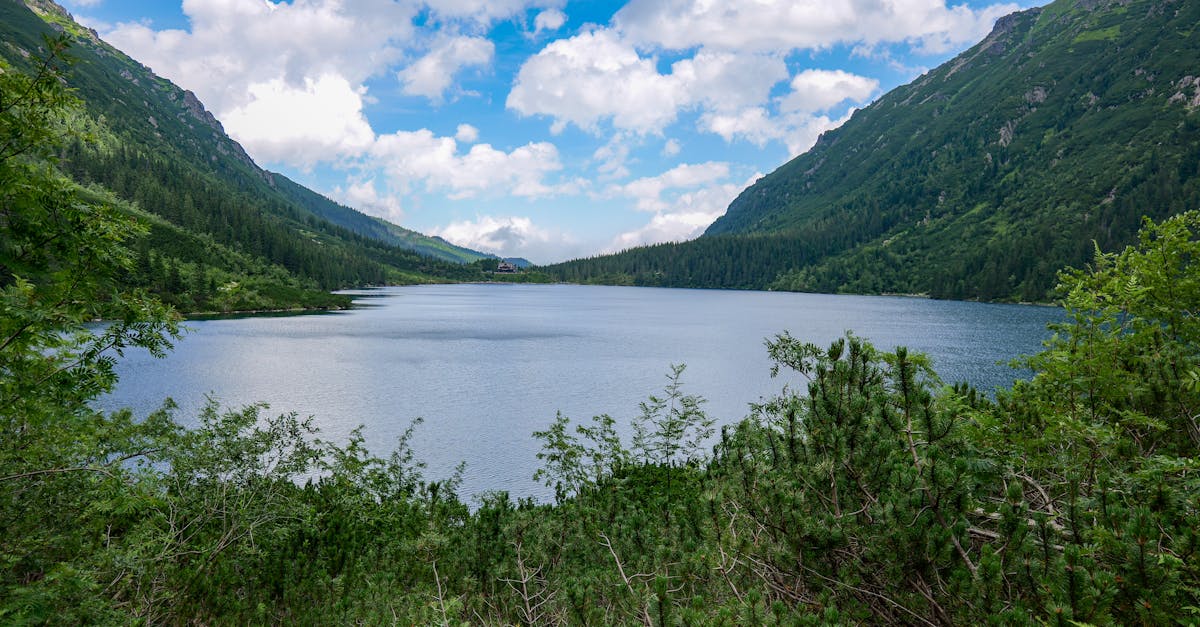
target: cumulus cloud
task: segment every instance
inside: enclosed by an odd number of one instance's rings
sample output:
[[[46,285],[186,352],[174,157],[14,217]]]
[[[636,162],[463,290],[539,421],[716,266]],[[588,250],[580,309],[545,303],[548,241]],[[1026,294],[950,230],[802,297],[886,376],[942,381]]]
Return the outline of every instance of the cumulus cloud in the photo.
[[[256,159],[310,168],[315,160],[337,160],[361,154],[369,127],[362,114],[366,80],[385,71],[416,50],[419,58],[397,74],[404,92],[440,101],[452,87],[455,75],[464,68],[491,64],[495,47],[487,38],[466,36],[418,37],[414,21],[426,7],[442,19],[487,20],[514,15],[528,6],[552,7],[560,3],[519,0],[447,0],[422,3],[390,0],[296,0],[292,2],[247,2],[227,0],[184,0],[182,9],[190,24],[190,30],[155,30],[146,23],[121,23],[104,30],[104,38],[152,68],[156,72],[192,90]]]
[[[671,77],[688,96],[688,104],[700,104],[715,111],[730,111],[764,102],[775,84],[786,79],[789,75],[787,67],[781,57],[768,55],[739,54],[701,50],[691,58],[673,63]]]
[[[531,257],[538,261],[543,261],[555,253],[573,245],[574,239],[567,234],[539,227],[529,217],[507,216],[480,216],[473,220],[457,221],[443,227],[432,230],[431,234],[439,236],[457,245],[502,256],[522,256]]]
[[[301,86],[294,86],[279,78],[248,86],[249,99],[245,104],[228,109],[220,116],[227,131],[236,138],[257,158],[309,168],[332,155],[350,156],[360,154],[374,142],[374,133],[362,112],[362,88],[355,89],[342,76],[324,75],[315,79],[306,78]]]
[[[554,118],[553,132],[561,132],[569,122],[583,129],[596,131],[599,120],[610,119],[615,127],[638,132],[654,132],[674,120],[679,104],[687,98],[676,82],[658,73],[653,59],[643,58],[629,45],[621,41],[615,32],[605,29],[597,29],[573,37],[552,42],[522,65],[506,101],[507,107],[523,115],[546,115]]]
[[[494,44],[486,38],[457,36],[444,39],[435,44],[427,54],[399,72],[398,77],[403,85],[403,91],[410,95],[424,96],[435,102],[441,102],[454,77],[461,69],[471,66],[485,66],[491,64],[495,50]]]
[[[551,8],[538,13],[534,20],[534,34],[544,31],[556,31],[566,23],[567,15],[560,10]]]
[[[825,111],[848,100],[856,102],[863,102],[873,95],[880,85],[878,80],[853,74],[840,70],[821,70],[811,69],[798,73],[790,82],[791,92],[782,99],[780,110],[787,112],[801,111],[807,113]]]
[[[766,106],[752,106],[730,111],[713,110],[700,115],[698,124],[701,129],[718,135],[727,141],[744,140],[761,147],[772,141],[779,141],[785,144],[790,155],[797,155],[811,148],[821,133],[839,126],[847,120],[854,110],[850,109],[842,116],[831,116],[828,112],[848,102],[858,105],[865,104],[879,89],[878,80],[838,70],[825,70],[809,69],[796,74],[791,80],[789,93],[777,99],[779,113],[775,114]]]
[[[771,140],[781,138],[781,130],[771,118],[770,112],[765,107],[751,107],[732,113],[707,113],[700,118],[700,128],[719,135],[728,142],[738,138],[744,139],[761,147]]]
[[[630,141],[623,133],[615,133],[608,142],[596,149],[591,157],[598,163],[597,168],[603,180],[621,179],[629,176],[630,172],[628,165],[631,150]]]
[[[573,37],[552,42],[521,66],[507,100],[507,106],[523,115],[545,115],[554,119],[552,131],[561,132],[568,123],[595,132],[602,121],[609,121],[615,129],[642,134],[657,133],[674,121],[682,110],[695,107],[726,111],[766,100],[773,85],[789,77],[786,65],[779,56],[700,51],[692,57],[675,62],[667,75],[658,71],[656,58],[642,56],[633,45],[613,29],[594,29]]]
[[[697,211],[693,212],[683,211],[667,213],[657,213],[647,225],[635,230],[624,232],[615,237],[604,252],[613,253],[635,247],[660,243],[686,241],[697,237],[724,212],[725,207],[721,207],[720,211]]]
[[[382,195],[378,193],[374,179],[350,183],[347,189],[336,188],[333,195],[340,201],[351,207],[372,215],[381,217],[398,225],[404,216],[400,199],[392,195]]]
[[[709,143],[690,139],[684,124],[732,142],[785,145],[792,155],[809,149],[820,133],[838,125],[879,91],[878,80],[837,70],[796,70],[797,52],[842,46],[883,59],[893,52],[937,52],[982,37],[996,17],[1018,8],[1010,3],[975,9],[935,0],[632,0],[605,26],[590,26],[548,43],[519,65],[503,103],[513,115],[545,117],[553,134],[574,126],[593,136],[586,150],[563,144],[572,164],[593,170],[606,187],[592,198],[621,199],[652,215],[646,225],[611,240],[614,247],[695,237],[745,185],[730,181],[731,165],[718,162],[685,164],[630,181],[632,170],[660,144],[662,158],[681,154],[681,140],[701,149]],[[154,30],[148,22],[97,26],[105,38],[177,83],[194,91],[256,159],[306,168],[325,163],[348,172],[351,179],[335,190],[338,198],[370,213],[398,221],[411,192],[457,199],[508,195],[528,199],[578,193],[592,188],[563,174],[563,160],[553,142],[520,140],[500,146],[480,142],[478,128],[462,123],[447,137],[427,130],[374,129],[366,117],[369,79],[437,103],[464,93],[457,81],[480,68],[507,73],[509,64],[496,58],[508,49],[487,39],[498,19],[518,23],[523,45],[558,36],[567,24],[563,0],[181,0],[189,30]],[[437,231],[453,241],[496,252],[566,251],[566,236],[537,227],[528,218],[488,216],[451,224]],[[507,134],[486,126],[492,141]],[[64,0],[82,7],[101,0]],[[454,105],[484,104],[484,98]]]
[[[172,29],[157,31],[142,23],[122,23],[104,34],[105,39],[149,65],[155,72],[195,91],[208,106],[219,112],[248,103],[249,86],[279,79],[293,86],[303,86],[305,80],[334,73],[355,86],[401,57],[404,44],[412,39],[416,6],[384,0],[362,0],[351,4],[334,0],[311,0],[288,3],[234,2],[227,0],[184,0],[182,9],[192,25],[190,31]]]
[[[714,221],[724,213],[729,204],[745,188],[762,175],[756,174],[748,180],[740,184],[731,182],[719,183],[714,182],[676,194],[666,202],[658,202],[659,209],[645,226],[617,235],[608,246],[607,252],[615,252],[636,246],[673,241],[685,241],[699,236]],[[694,173],[676,172],[672,170],[666,178],[675,178],[681,181],[697,181],[706,177],[694,177]],[[715,174],[717,170],[712,170],[709,174]]]
[[[731,114],[705,114],[699,121],[701,128],[717,134],[727,141],[745,140],[761,147],[771,141],[782,141],[787,148],[789,155],[795,156],[804,152],[813,146],[821,133],[839,126],[848,120],[853,110],[838,118],[801,112],[774,116],[766,108],[754,107]]]
[[[455,139],[461,142],[468,143],[473,143],[477,141],[479,136],[479,130],[475,127],[469,124],[464,123],[458,125],[456,130]]]
[[[493,21],[511,18],[528,8],[558,8],[564,4],[566,0],[486,0],[425,0],[423,4],[427,6],[434,15],[443,20],[470,20],[480,23],[488,23]]]
[[[684,50],[703,46],[709,49],[784,52],[799,49],[824,49],[840,43],[863,43],[869,45],[894,42],[909,42],[928,52],[942,52],[953,46],[978,40],[988,32],[996,18],[1020,9],[1015,3],[996,4],[977,10],[964,5],[948,7],[944,0],[758,0],[752,3],[739,0],[631,0],[613,19],[614,25],[640,46]]]
[[[547,175],[562,169],[557,148],[549,142],[530,143],[508,152],[496,149],[489,144],[475,144],[466,153],[461,153],[454,138],[437,136],[426,128],[418,131],[401,131],[380,136],[370,148],[370,157],[395,183],[408,191],[419,184],[428,190],[446,192],[452,198],[469,198],[485,193],[503,193],[532,198],[574,191],[572,184],[550,185],[543,181]]]
[[[804,70],[791,77],[783,57],[798,50],[818,50],[845,43],[864,50],[899,43],[928,54],[981,38],[998,17],[1020,8],[1012,3],[991,5],[977,10],[963,5],[948,7],[944,0],[759,0],[751,4],[735,0],[633,0],[614,15],[611,25],[550,43],[521,66],[507,100],[507,106],[521,115],[551,117],[553,133],[562,132],[569,124],[597,134],[604,122],[620,133],[659,134],[685,111],[698,110],[701,128],[731,140],[734,136],[761,145],[781,139],[793,150],[826,129],[836,106],[865,104],[880,89],[878,80],[839,70]],[[688,51],[686,57],[671,64],[669,72],[661,73],[655,51]],[[790,77],[790,90],[783,98],[771,99],[773,88]]]
[[[457,141],[472,145],[478,139],[478,129],[468,124],[460,125],[454,138],[438,137],[426,129],[377,135],[364,115],[365,81],[399,62],[415,48],[425,52],[398,74],[405,92],[439,100],[451,89],[454,75],[466,67],[490,64],[495,53],[492,41],[482,37],[451,35],[418,38],[413,22],[423,10],[421,3],[390,0],[297,0],[277,3],[224,0],[184,0],[182,8],[191,25],[190,30],[155,30],[145,23],[120,23],[104,33],[105,38],[169,78],[195,92],[254,158],[308,169],[323,161],[356,167],[361,179],[383,172],[398,179],[392,185],[401,191],[416,188],[444,191],[458,198],[494,192],[535,198],[571,187],[547,185],[543,177],[562,168],[555,145],[537,141],[506,152],[482,143],[460,152]],[[438,18],[489,19],[512,16],[530,5],[553,8],[560,2],[447,0],[424,3]],[[344,195],[377,215],[398,217],[398,207],[385,198],[368,196],[374,186],[350,185]]]
[[[834,119],[824,115],[799,114],[784,116],[784,127],[783,140],[788,149],[790,155],[795,156],[807,151],[811,148],[822,133],[839,127],[849,119],[853,113],[853,108],[840,118]]]
[[[697,188],[727,178],[729,174],[729,165],[721,162],[708,162],[700,164],[681,164],[657,176],[640,178],[623,185],[609,187],[609,194],[627,196],[636,199],[636,207],[643,211],[663,211],[670,205],[662,198],[664,191]]]

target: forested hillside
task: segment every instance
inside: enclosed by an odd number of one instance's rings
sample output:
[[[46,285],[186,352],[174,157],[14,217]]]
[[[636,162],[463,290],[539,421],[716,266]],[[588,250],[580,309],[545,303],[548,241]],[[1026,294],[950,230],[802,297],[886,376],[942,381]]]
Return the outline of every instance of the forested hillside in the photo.
[[[701,238],[691,243],[640,250],[553,267],[560,276],[581,281],[621,280],[639,284],[704,287],[744,287],[826,292],[921,293],[943,298],[1046,300],[1058,267],[1086,263],[1097,243],[1107,249],[1130,243],[1144,215],[1160,219],[1200,205],[1200,3],[1183,0],[1056,0],[1053,4],[1003,17],[984,41],[908,85],[895,89],[860,111],[838,129],[825,133],[813,148],[747,188]],[[775,240],[796,240],[786,260],[764,247],[764,234]],[[719,251],[731,257],[704,258]]]
[[[345,305],[345,298],[328,296],[328,290],[359,285],[474,279],[483,277],[478,268],[462,264],[487,257],[353,211],[256,165],[194,96],[161,78],[76,24],[62,8],[47,0],[0,0],[0,56],[17,70],[29,72],[48,52],[42,37],[55,34],[70,45],[56,57],[62,76],[80,103],[61,120],[68,138],[55,156],[59,170],[152,227],[132,245],[142,258],[136,270],[125,278],[187,311]]]

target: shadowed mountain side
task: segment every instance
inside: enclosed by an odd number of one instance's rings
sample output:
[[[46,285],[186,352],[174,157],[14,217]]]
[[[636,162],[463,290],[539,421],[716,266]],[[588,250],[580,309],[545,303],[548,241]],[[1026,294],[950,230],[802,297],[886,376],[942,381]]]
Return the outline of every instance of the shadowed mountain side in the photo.
[[[59,153],[58,168],[103,201],[118,205],[150,226],[150,234],[132,244],[140,256],[139,271],[128,277],[132,284],[146,287],[182,309],[196,311],[235,308],[285,308],[314,305],[319,301],[344,301],[319,295],[331,289],[359,285],[481,279],[481,269],[465,264],[491,257],[396,226],[346,207],[256,165],[191,92],[183,90],[99,39],[95,32],[77,24],[65,10],[50,1],[0,0],[0,57],[18,71],[29,71],[46,53],[44,36],[68,38],[70,63],[63,76],[80,104],[65,121],[72,135]],[[217,299],[221,289],[255,293],[254,298]]]

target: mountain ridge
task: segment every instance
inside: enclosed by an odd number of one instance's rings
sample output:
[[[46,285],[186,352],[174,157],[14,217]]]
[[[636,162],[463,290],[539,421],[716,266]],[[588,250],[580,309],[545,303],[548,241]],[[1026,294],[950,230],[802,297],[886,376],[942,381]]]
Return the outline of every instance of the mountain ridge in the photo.
[[[348,298],[328,293],[340,288],[374,285],[482,280],[485,274],[477,262],[493,257],[426,236],[352,209],[258,166],[193,92],[181,88],[100,39],[95,31],[79,25],[64,8],[49,0],[0,0],[0,66],[26,72],[49,54],[45,37],[63,39],[68,46],[60,76],[78,102],[62,122],[67,135],[56,157],[56,169],[88,191],[89,198],[115,206],[147,226],[148,234],[128,243],[137,253],[138,265],[126,278],[130,286],[145,288],[182,311],[223,311],[347,306]]]
[[[843,126],[824,133],[813,148],[784,164],[743,191],[701,237],[689,243],[632,251],[610,258],[571,262],[552,267],[560,278],[588,282],[613,277],[636,284],[835,292],[928,294],[935,297],[1019,301],[1049,300],[1058,267],[1086,264],[1096,244],[1107,250],[1130,244],[1144,215],[1157,220],[1200,205],[1200,116],[1192,103],[1200,99],[1200,37],[1195,37],[1200,5],[1176,0],[1058,0],[1052,4],[1004,16],[982,42],[853,114]],[[695,272],[704,252],[719,249],[763,270],[755,279],[730,283],[727,269]],[[795,239],[787,260],[772,259],[761,246],[766,239]]]
[[[69,37],[73,62],[63,76],[82,102],[84,113],[71,122],[87,130],[60,155],[60,168],[84,185],[97,183],[186,230],[213,234],[220,242],[236,246],[316,282],[326,289],[357,284],[437,279],[460,280],[475,274],[440,263],[464,264],[490,257],[486,254],[453,245],[354,210],[258,166],[238,142],[228,136],[219,122],[192,91],[181,88],[102,40],[94,30],[79,25],[64,8],[49,0],[0,0],[0,34],[4,35],[0,55],[17,68],[44,54],[41,35],[63,34]],[[339,272],[333,259],[320,262],[330,268],[316,269],[316,257],[328,257],[331,247],[354,258],[358,271]],[[233,223],[262,222],[270,233],[257,235]],[[404,257],[399,250],[412,251],[421,257]]]

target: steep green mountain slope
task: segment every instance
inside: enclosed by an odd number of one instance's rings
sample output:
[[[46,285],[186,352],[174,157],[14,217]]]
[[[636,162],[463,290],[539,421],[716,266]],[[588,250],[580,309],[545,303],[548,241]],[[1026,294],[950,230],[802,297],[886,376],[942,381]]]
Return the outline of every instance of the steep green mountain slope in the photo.
[[[1200,205],[1200,3],[1182,0],[1059,0],[1045,7],[1001,18],[986,40],[906,86],[895,89],[856,114],[839,129],[825,133],[814,147],[745,190],[697,242],[666,248],[661,256],[639,251],[554,268],[563,276],[585,281],[616,273],[635,283],[828,291],[926,293],[936,297],[1035,300],[1045,299],[1058,267],[1086,263],[1096,242],[1106,250],[1130,243],[1144,215],[1158,219]],[[711,260],[716,273],[692,272],[685,259],[703,260],[699,250],[733,248],[738,257]],[[796,240],[792,256],[782,261],[748,233]],[[728,273],[757,277],[746,284],[725,282]],[[729,263],[749,263],[752,268],[724,268]]]
[[[389,244],[417,252],[423,255],[453,262],[468,263],[493,257],[490,255],[452,244],[441,238],[428,236],[363,213],[335,202],[276,173],[271,175],[277,189],[292,201],[324,219],[358,234]]]
[[[70,38],[73,63],[65,72],[67,82],[84,106],[69,124],[80,133],[61,153],[59,168],[81,184],[110,190],[133,213],[158,217],[147,239],[138,245],[148,260],[144,277],[132,277],[183,308],[205,308],[205,290],[226,279],[244,289],[257,284],[262,307],[286,303],[285,292],[330,289],[354,285],[479,278],[479,268],[460,265],[485,256],[418,234],[341,206],[255,164],[191,92],[184,91],[98,39],[95,33],[76,24],[64,10],[48,0],[0,0],[0,56],[22,72],[44,54],[43,36],[64,33]],[[280,292],[282,279],[291,287]]]

